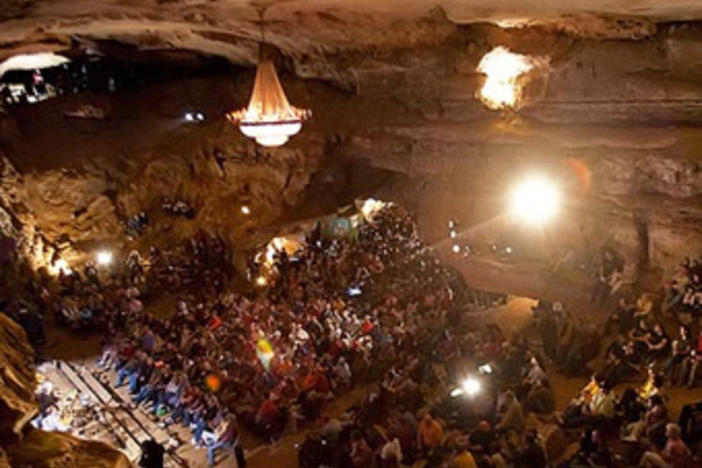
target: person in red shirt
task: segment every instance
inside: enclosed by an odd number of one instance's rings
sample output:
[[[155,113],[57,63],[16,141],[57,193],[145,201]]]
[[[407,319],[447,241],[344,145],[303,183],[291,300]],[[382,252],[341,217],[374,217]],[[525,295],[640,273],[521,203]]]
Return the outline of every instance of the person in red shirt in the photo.
[[[314,388],[317,392],[325,394],[329,392],[331,388],[329,382],[323,369],[318,367],[316,374],[317,374]]]
[[[278,415],[279,409],[274,395],[267,393],[266,397],[259,408],[257,412],[256,419],[257,423],[266,425],[271,423],[275,420]]]
[[[217,315],[213,315],[211,319],[209,321],[208,326],[209,330],[214,330],[221,326],[222,322],[221,318]]]
[[[368,319],[365,319],[361,327],[361,330],[363,334],[369,334],[373,330],[374,326],[372,322]]]

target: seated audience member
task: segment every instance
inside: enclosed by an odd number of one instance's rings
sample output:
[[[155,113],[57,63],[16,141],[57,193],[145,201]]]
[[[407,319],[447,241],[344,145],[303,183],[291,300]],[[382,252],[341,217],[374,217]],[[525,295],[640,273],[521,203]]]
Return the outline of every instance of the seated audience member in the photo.
[[[539,439],[538,434],[534,431],[531,430],[526,432],[524,446],[519,449],[514,457],[511,458],[512,465],[515,468],[524,468],[547,467],[548,463],[545,450]]]
[[[433,418],[430,412],[426,411],[422,417],[418,427],[417,438],[417,446],[425,452],[432,450],[440,446],[443,441],[443,428],[437,420]]]
[[[661,397],[657,396],[653,396],[648,401],[648,407],[640,420],[627,425],[625,429],[627,433],[624,439],[626,441],[639,441],[644,435],[651,439],[658,438],[663,435],[663,430],[668,420],[667,410]]]
[[[500,414],[499,421],[496,426],[496,430],[505,432],[512,430],[519,434],[521,434],[524,430],[525,422],[522,407],[515,394],[509,389],[505,394],[504,399],[504,411]]]
[[[586,429],[580,441],[580,446],[578,451],[568,465],[569,468],[608,468],[612,466],[613,458],[605,437],[600,429],[595,427]]]
[[[598,271],[591,295],[591,302],[598,304],[603,304],[612,291],[611,282],[618,283],[612,279],[614,274],[623,270],[623,263],[610,248],[606,247],[601,251],[601,256],[599,260]]]
[[[650,294],[644,293],[637,300],[635,305],[636,307],[634,313],[634,320],[644,320],[648,319],[651,315],[653,308],[653,302]]]
[[[689,388],[693,388],[696,384],[699,365],[702,360],[702,328],[700,328],[697,339],[695,340],[693,349],[690,355],[684,363],[684,369],[683,373],[686,383]]]
[[[616,404],[617,406],[616,396],[607,382],[598,382],[599,390],[594,393],[591,400],[580,405],[579,411],[573,412],[566,416],[564,421],[564,425],[570,427],[577,427],[586,424],[602,423],[613,419],[616,413]]]
[[[537,381],[531,388],[525,397],[524,404],[524,408],[530,411],[541,414],[547,414],[553,412],[555,409],[555,396],[548,380],[544,380],[542,381]]]
[[[683,378],[683,373],[685,360],[689,357],[692,350],[692,340],[690,334],[689,328],[681,324],[678,328],[678,335],[676,339],[671,342],[671,354],[666,360],[663,365],[663,375],[674,385],[680,384]]]
[[[634,313],[636,309],[634,305],[625,297],[621,297],[618,302],[618,304],[608,319],[606,329],[610,330],[611,327],[615,327],[615,331],[621,333],[627,333],[634,325]]]
[[[660,324],[661,323],[655,323],[648,338],[645,343],[647,347],[647,355],[650,361],[654,361],[667,355],[670,349],[670,340]]]
[[[689,276],[690,272],[686,266],[682,265],[681,266],[671,280],[670,283],[666,289],[665,294],[661,307],[662,313],[667,314],[672,309],[681,303],[686,291],[689,280],[690,282]]]
[[[667,439],[664,449],[661,451],[650,450],[645,452],[640,462],[640,466],[644,468],[674,468],[682,465],[691,459],[691,452],[682,439],[680,427],[676,424],[670,422],[666,427],[665,432]]]

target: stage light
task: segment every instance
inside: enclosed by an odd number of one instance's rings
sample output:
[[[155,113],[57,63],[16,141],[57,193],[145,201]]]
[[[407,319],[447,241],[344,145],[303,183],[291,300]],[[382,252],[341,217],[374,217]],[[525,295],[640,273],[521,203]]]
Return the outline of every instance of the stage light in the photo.
[[[451,229],[449,232],[449,236],[451,239],[455,239],[457,236],[457,232],[455,230]]]
[[[520,78],[533,69],[538,62],[537,59],[521,54],[515,53],[500,45],[484,55],[478,66],[477,71],[484,74],[486,78],[483,85],[476,95],[488,108],[495,110],[510,108],[519,108],[522,98],[524,84]]]
[[[96,258],[98,264],[104,266],[108,265],[112,262],[113,258],[113,256],[111,252],[107,251],[101,251],[97,253]]]
[[[513,249],[511,247],[507,246],[506,248],[505,246],[505,251],[507,254],[511,254],[513,251]]]
[[[195,114],[195,116],[196,120],[200,121],[204,121],[205,119],[205,117],[203,113],[199,112]]]
[[[193,121],[195,117],[194,116],[191,112],[188,112],[184,114],[184,119],[189,122],[191,122]]]
[[[480,392],[481,388],[480,382],[476,378],[468,377],[461,383],[461,387],[466,395],[473,396]]]
[[[67,275],[71,273],[72,271],[65,259],[58,259],[53,263],[53,268],[56,273],[62,272]]]
[[[485,364],[478,367],[478,371],[482,374],[491,374],[493,370],[490,364],[488,363]]]
[[[528,224],[536,225],[540,225],[550,220],[558,213],[560,206],[560,194],[556,185],[547,178],[539,175],[535,175],[527,178],[518,183],[511,193],[510,200],[510,208],[513,215]]]
[[[245,205],[241,207],[241,213],[245,215],[249,215],[251,212],[249,207]]]
[[[263,276],[259,276],[256,280],[256,285],[262,287],[266,286],[268,283],[267,279]]]
[[[457,254],[458,253],[460,253],[460,246],[458,244],[454,244],[452,247],[452,251]]]

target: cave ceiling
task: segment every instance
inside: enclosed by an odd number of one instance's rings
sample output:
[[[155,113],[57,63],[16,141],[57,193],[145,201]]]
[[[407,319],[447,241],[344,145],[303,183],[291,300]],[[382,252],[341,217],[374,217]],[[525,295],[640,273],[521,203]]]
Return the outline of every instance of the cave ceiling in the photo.
[[[202,1],[180,0],[4,0],[0,4],[0,18],[3,22],[0,34],[0,56],[41,48],[63,49],[75,39],[115,40],[152,50],[167,49],[182,49],[223,56],[236,63],[249,63],[255,60],[259,30],[256,6],[267,5],[267,39],[285,53],[298,59],[351,50],[397,46],[442,39],[450,30],[430,19],[440,16],[455,26],[482,23],[541,26],[578,35],[605,38],[641,38],[654,33],[653,23],[677,21],[692,21],[702,18],[702,1],[675,1],[631,0],[614,2],[602,0],[514,0],[486,2],[475,0],[278,0],[262,1],[230,0]]]
[[[237,200],[258,199],[269,208],[301,201],[313,174],[328,161],[343,161],[400,176],[384,187],[386,196],[406,202],[439,237],[447,216],[468,210],[466,201],[499,192],[513,169],[549,160],[579,159],[587,165],[593,181],[586,198],[592,217],[600,226],[599,238],[616,238],[629,249],[631,259],[669,268],[677,262],[681,246],[695,244],[702,252],[702,85],[702,1],[509,0],[488,2],[475,0],[295,0],[266,2],[266,41],[278,51],[276,63],[291,103],[312,108],[315,116],[291,143],[255,168],[238,161],[261,155],[221,118],[197,128],[174,127],[173,123],[194,100],[207,115],[216,116],[245,104],[258,54],[260,24],[255,2],[239,0],[0,0],[0,59],[27,52],[54,51],[70,56],[99,54],[135,61],[194,64],[216,57],[241,68],[207,80],[174,82],[136,95],[93,98],[110,113],[98,130],[80,128],[62,116],[81,96],[15,110],[0,129],[0,142],[27,189],[17,195],[39,219],[47,206],[62,206],[55,219],[36,222],[51,241],[68,231],[70,239],[108,238],[125,217],[170,191],[174,180],[192,180],[177,187],[201,205],[202,216],[223,230],[220,213]],[[488,111],[475,96],[485,78],[475,70],[484,54],[499,45],[546,60],[543,74],[534,74],[525,86],[525,106],[517,113]],[[69,178],[73,188],[57,195],[54,185]],[[89,229],[98,217],[106,219],[103,229]],[[91,177],[58,170],[75,166]],[[237,221],[242,237],[253,229]],[[49,135],[49,144],[26,135]],[[203,194],[217,184],[219,195]],[[327,174],[335,185],[346,183]]]

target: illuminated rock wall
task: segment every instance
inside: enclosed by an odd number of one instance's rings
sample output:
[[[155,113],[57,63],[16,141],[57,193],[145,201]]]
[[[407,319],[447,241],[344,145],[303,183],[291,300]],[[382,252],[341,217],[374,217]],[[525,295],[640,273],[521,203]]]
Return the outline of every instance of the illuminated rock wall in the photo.
[[[66,434],[33,430],[27,427],[28,422],[38,413],[37,403],[34,393],[36,382],[34,361],[35,355],[21,327],[5,315],[0,312],[0,467],[21,467],[44,468],[72,467],[79,468],[127,468],[132,466],[122,453],[102,443],[85,441]]]
[[[147,233],[142,243],[161,242],[202,229],[219,234],[243,248],[258,243],[271,227],[284,220],[328,208],[357,194],[381,194],[416,209],[422,229],[431,241],[444,238],[446,221],[452,216],[468,227],[495,218],[504,211],[504,195],[518,175],[533,170],[551,171],[566,187],[566,211],[539,249],[548,254],[564,244],[585,254],[607,241],[619,248],[628,261],[632,280],[643,270],[664,276],[685,256],[702,251],[700,196],[702,192],[701,148],[702,94],[697,66],[702,30],[698,23],[660,23],[597,17],[579,23],[575,17],[535,22],[529,27],[510,29],[468,21],[466,16],[433,10],[415,19],[402,19],[381,38],[359,33],[373,29],[371,19],[360,16],[346,23],[347,37],[338,35],[326,16],[315,16],[315,29],[304,28],[314,18],[306,12],[296,17],[282,15],[268,39],[281,51],[277,61],[283,85],[292,103],[313,109],[314,116],[283,150],[260,151],[223,120],[224,113],[247,103],[256,43],[237,36],[207,35],[207,42],[177,43],[189,51],[167,49],[169,35],[154,32],[152,49],[142,50],[144,36],[124,36],[108,28],[102,35],[84,25],[97,38],[117,41],[90,43],[90,47],[131,60],[194,60],[192,55],[218,53],[250,67],[190,80],[174,78],[162,85],[106,96],[79,96],[55,99],[36,106],[12,109],[0,121],[2,150],[20,177],[4,189],[5,209],[17,234],[54,245],[69,245],[66,255],[78,257],[100,245],[128,246],[123,221],[143,208],[156,213],[163,196],[180,197],[192,203],[198,214],[194,223],[176,219],[160,220],[161,230]],[[518,113],[489,111],[474,97],[485,79],[475,69],[485,53],[500,45],[522,54],[548,58],[548,70],[520,81],[524,86],[525,105]],[[88,103],[106,111],[105,121],[69,119],[63,113]],[[181,117],[187,109],[202,109],[209,118],[203,125],[185,124]],[[304,34],[331,34],[324,48],[289,39]],[[253,216],[241,217],[240,204],[252,204]],[[132,25],[135,31],[152,23],[136,18]],[[494,229],[481,234],[487,239],[501,234]],[[251,24],[245,21],[240,32],[248,34]],[[59,41],[54,48],[68,47]]]

